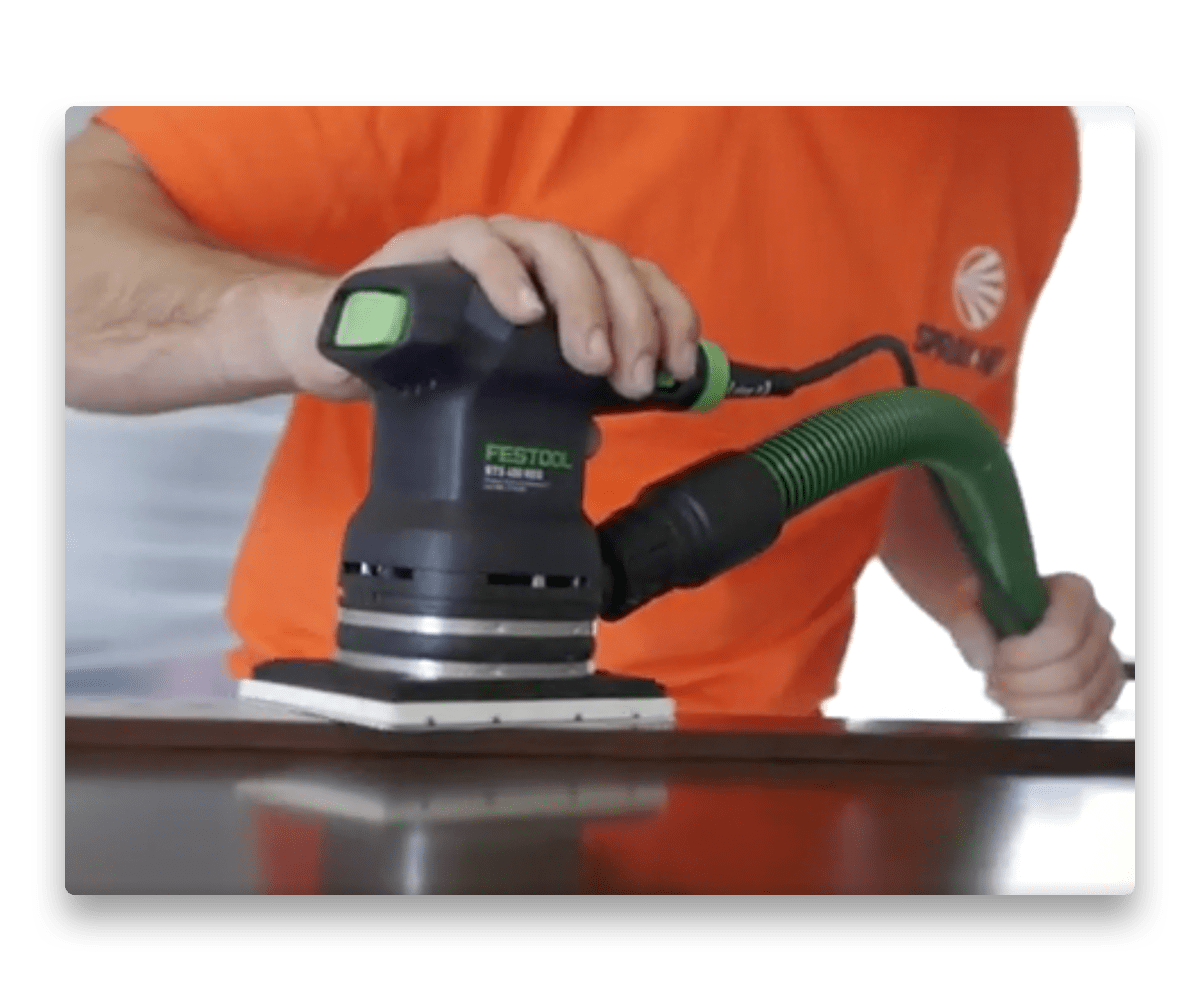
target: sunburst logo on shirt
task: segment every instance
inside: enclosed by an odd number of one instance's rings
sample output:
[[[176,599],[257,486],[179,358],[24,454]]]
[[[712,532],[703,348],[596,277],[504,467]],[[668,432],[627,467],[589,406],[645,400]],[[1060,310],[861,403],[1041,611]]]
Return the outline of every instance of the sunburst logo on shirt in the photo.
[[[1000,312],[1005,300],[1007,279],[1003,260],[996,249],[986,246],[977,246],[968,251],[961,260],[956,270],[953,283],[953,300],[959,319],[969,330],[978,331],[988,326]]]

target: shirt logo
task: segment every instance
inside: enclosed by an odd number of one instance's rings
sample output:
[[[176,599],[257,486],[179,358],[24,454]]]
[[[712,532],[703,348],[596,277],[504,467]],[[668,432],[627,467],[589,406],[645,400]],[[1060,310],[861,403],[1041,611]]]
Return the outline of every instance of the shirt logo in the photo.
[[[958,265],[953,279],[953,296],[955,308],[960,321],[971,331],[981,331],[992,322],[1000,312],[1006,297],[1006,275],[1003,261],[999,253],[993,247],[977,246],[967,252]]]
[[[913,344],[916,353],[934,357],[946,364],[961,368],[972,368],[989,377],[997,371],[1006,354],[1004,347],[983,344],[967,336],[960,336],[927,323],[920,323]]]

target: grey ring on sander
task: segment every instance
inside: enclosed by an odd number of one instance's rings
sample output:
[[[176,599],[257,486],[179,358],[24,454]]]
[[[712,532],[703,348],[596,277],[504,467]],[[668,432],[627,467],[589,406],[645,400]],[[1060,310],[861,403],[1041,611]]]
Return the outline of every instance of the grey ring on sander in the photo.
[[[395,657],[349,651],[339,649],[335,655],[336,660],[348,666],[400,674],[418,680],[455,680],[512,679],[517,680],[567,678],[588,676],[594,672],[593,661],[561,663],[490,663]]]
[[[591,637],[596,633],[595,621],[535,621],[504,619],[450,618],[427,615],[411,615],[342,607],[339,611],[339,622],[346,625],[429,635],[531,638],[562,638]]]

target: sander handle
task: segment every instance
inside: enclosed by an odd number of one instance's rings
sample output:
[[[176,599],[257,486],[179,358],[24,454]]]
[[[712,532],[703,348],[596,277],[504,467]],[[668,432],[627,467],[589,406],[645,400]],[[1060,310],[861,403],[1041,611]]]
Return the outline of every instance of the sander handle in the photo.
[[[654,410],[703,412],[715,408],[728,397],[732,379],[729,359],[719,346],[707,340],[698,344],[696,374],[681,381],[660,369],[650,395],[633,400],[619,394],[605,377],[584,374],[571,367],[562,355],[554,310],[533,324],[515,325],[496,310],[472,274],[453,261],[367,269],[350,275],[337,288],[328,305],[316,341],[323,357],[356,375],[376,391],[383,387],[411,389],[434,382],[506,379],[514,383],[536,381],[541,389],[554,394],[570,393],[593,415]]]

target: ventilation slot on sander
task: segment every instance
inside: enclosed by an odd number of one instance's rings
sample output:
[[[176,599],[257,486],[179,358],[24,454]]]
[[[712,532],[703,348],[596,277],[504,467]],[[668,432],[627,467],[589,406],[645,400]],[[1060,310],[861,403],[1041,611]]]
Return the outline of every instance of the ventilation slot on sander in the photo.
[[[577,589],[587,585],[587,577],[549,574],[486,573],[485,578],[489,585],[498,586],[526,587],[536,589],[563,589],[572,588]]]
[[[369,564],[361,563],[343,562],[342,571],[345,575],[379,578],[407,580],[412,580],[414,576],[413,568]]]

